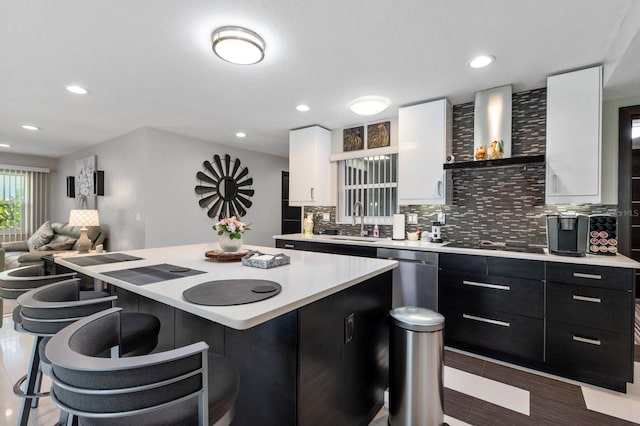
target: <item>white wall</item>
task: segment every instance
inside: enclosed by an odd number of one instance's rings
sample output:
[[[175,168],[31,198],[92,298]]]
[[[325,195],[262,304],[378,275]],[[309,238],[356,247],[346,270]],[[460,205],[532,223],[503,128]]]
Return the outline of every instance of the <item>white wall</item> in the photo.
[[[74,160],[93,154],[97,155],[97,169],[105,171],[105,197],[98,197],[97,205],[102,223],[109,229],[109,250],[120,250],[217,241],[217,236],[211,227],[215,221],[206,215],[206,210],[199,207],[194,188],[198,183],[196,172],[202,170],[203,161],[212,160],[214,153],[223,156],[228,153],[233,159],[239,158],[244,166],[248,167],[255,192],[252,205],[243,220],[254,224],[245,236],[245,243],[273,246],[272,235],[280,233],[280,190],[281,170],[288,170],[288,159],[229,147],[152,128],[144,128],[62,158],[59,163],[60,171],[55,179],[57,185],[52,200],[59,200],[52,207],[56,220],[66,221],[70,209],[74,207],[74,201],[65,197],[65,176],[74,174]]]

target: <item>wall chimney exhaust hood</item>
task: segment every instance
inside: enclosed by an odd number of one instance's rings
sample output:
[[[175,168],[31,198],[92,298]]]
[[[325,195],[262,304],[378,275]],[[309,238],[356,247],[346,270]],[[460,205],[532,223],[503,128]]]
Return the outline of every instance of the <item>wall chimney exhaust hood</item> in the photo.
[[[474,160],[485,160],[505,158],[511,158],[512,105],[512,85],[503,86],[476,92],[475,96],[474,119]]]

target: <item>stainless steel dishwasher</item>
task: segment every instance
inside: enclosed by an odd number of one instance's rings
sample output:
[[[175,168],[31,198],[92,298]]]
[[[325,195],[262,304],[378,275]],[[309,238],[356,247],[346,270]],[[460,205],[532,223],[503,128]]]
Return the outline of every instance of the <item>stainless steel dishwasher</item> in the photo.
[[[377,248],[377,258],[397,260],[399,264],[398,268],[393,270],[393,286],[392,307],[414,306],[431,309],[438,312],[438,254],[434,252],[427,252],[397,249]]]

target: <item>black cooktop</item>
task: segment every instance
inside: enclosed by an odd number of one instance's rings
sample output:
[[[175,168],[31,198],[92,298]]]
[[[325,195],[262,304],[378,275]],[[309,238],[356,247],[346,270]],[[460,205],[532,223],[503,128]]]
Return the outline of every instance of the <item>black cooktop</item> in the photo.
[[[507,243],[503,246],[495,245],[482,245],[478,242],[452,242],[445,245],[448,247],[478,249],[500,251],[517,252],[530,253],[543,254],[545,253],[543,248],[538,246],[523,245],[517,244],[511,244]]]

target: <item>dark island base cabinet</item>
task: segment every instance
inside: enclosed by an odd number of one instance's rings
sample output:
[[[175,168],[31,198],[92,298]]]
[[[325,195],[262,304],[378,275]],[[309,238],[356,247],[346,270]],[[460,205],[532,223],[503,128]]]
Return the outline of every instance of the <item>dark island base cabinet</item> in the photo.
[[[377,248],[364,246],[354,245],[336,244],[317,242],[311,242],[292,240],[287,240],[277,239],[275,243],[276,248],[280,248],[315,252],[348,255],[354,256],[375,258],[377,255]]]
[[[388,350],[389,328],[388,313],[391,308],[392,272],[389,271],[303,307],[246,330],[235,330],[118,288],[111,288],[119,297],[119,304],[128,310],[154,313],[159,316],[162,326],[158,351],[204,340],[214,352],[227,356],[239,368],[240,386],[233,426],[331,425],[336,426],[368,425],[382,407],[384,390],[388,387]]]

